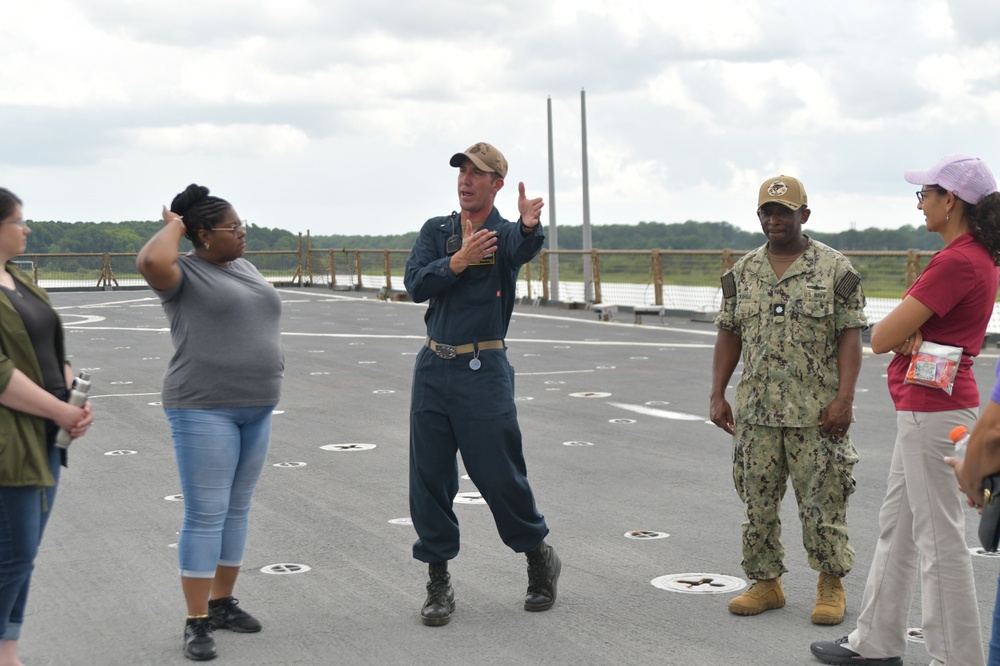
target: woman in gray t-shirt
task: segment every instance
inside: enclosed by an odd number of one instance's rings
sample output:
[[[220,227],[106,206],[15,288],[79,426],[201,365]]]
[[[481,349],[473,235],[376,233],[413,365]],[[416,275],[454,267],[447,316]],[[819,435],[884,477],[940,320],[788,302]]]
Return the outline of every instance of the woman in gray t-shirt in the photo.
[[[221,628],[243,633],[260,631],[261,623],[239,607],[232,593],[244,556],[251,498],[264,464],[270,440],[272,410],[279,400],[283,366],[280,338],[281,298],[250,262],[244,259],[246,229],[231,205],[202,186],[191,185],[163,211],[164,227],[145,244],[138,256],[138,270],[161,299],[170,324],[175,351],[164,377],[162,396],[173,439],[185,505],[184,519],[178,546],[181,580],[188,616],[184,631],[184,655],[195,660],[212,659],[217,653],[212,631]],[[177,246],[183,235],[193,242],[193,251],[180,257]]]

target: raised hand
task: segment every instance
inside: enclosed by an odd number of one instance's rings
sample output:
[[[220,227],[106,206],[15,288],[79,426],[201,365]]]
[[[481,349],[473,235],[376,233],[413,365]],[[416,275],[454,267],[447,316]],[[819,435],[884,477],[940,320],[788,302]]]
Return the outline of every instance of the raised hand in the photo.
[[[519,194],[518,199],[518,209],[520,214],[521,220],[525,227],[532,227],[537,226],[540,222],[540,214],[544,204],[542,197],[528,200],[525,191],[525,186],[523,182],[519,182],[518,189]]]
[[[164,205],[162,211],[162,217],[164,221],[165,226],[170,224],[171,222],[176,221],[183,223],[182,217],[172,212]]]

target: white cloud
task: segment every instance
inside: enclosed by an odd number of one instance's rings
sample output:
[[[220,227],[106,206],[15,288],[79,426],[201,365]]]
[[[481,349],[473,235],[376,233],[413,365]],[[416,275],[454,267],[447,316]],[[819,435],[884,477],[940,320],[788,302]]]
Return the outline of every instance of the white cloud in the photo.
[[[547,197],[546,97],[552,96],[558,215],[564,225],[581,221],[580,89],[587,89],[592,222],[726,220],[756,230],[752,212],[759,180],[782,171],[803,178],[822,224],[893,227],[916,222],[902,170],[928,165],[947,152],[972,152],[1000,167],[1000,12],[984,11],[978,0],[849,0],[833,5],[766,0],[706,0],[697,4],[658,0],[548,0],[388,2],[384,0],[210,0],[154,4],[125,0],[37,0],[13,5],[0,26],[0,123],[0,183],[24,194],[35,219],[132,219],[155,216],[159,204],[192,180],[207,183],[252,219],[280,220],[286,228],[324,233],[401,233],[454,206],[454,176],[446,157],[480,139],[495,143],[511,161],[511,179]],[[502,213],[516,216],[515,187],[506,187],[497,201]]]
[[[204,123],[174,127],[146,128],[124,131],[138,149],[147,152],[153,157],[160,154],[244,156],[267,157],[280,154],[299,154],[310,140],[302,131],[287,125],[268,126],[264,125],[236,125],[220,126]]]

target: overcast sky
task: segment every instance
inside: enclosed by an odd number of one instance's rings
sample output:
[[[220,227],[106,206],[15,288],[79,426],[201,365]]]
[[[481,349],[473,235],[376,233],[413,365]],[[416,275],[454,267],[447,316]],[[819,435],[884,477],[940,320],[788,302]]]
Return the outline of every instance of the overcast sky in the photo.
[[[162,205],[191,182],[207,185],[253,224],[319,234],[393,234],[418,229],[424,220],[456,208],[456,173],[447,160],[477,141],[492,142],[509,160],[510,172],[496,204],[506,217],[516,219],[517,182],[525,181],[530,196],[543,196],[560,224],[579,225],[583,215],[580,90],[586,89],[591,223],[726,221],[756,231],[757,188],[766,177],[784,173],[804,180],[814,212],[808,227],[823,231],[922,224],[912,186],[902,181],[903,170],[927,167],[945,154],[962,151],[982,158],[1000,172],[1000,5],[982,0],[844,0],[834,3],[757,0],[544,0],[383,2],[379,0],[34,0],[9,3],[0,26],[0,184],[23,196],[28,219],[74,221],[156,219]],[[549,199],[546,98],[552,98],[556,205]]]

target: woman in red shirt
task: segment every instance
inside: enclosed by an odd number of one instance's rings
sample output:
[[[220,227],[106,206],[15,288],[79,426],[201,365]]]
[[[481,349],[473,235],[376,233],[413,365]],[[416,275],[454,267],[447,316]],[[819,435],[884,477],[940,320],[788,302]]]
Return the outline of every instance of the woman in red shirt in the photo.
[[[879,514],[880,535],[867,581],[856,630],[840,640],[812,643],[812,654],[826,663],[901,664],[906,645],[906,630],[914,581],[919,568],[925,645],[934,663],[979,666],[985,664],[973,571],[965,536],[963,499],[957,491],[953,471],[943,460],[954,448],[948,433],[959,424],[972,429],[981,400],[972,370],[973,357],[979,354],[994,307],[1000,276],[1000,199],[993,174],[980,159],[952,154],[926,171],[907,171],[904,179],[917,186],[918,209],[924,213],[927,230],[940,234],[946,247],[936,253],[898,306],[873,328],[870,346],[875,353],[896,352],[888,368],[888,385],[897,413],[897,433],[888,481],[888,490]],[[911,359],[925,341],[963,348],[951,394],[940,388],[905,382]]]

